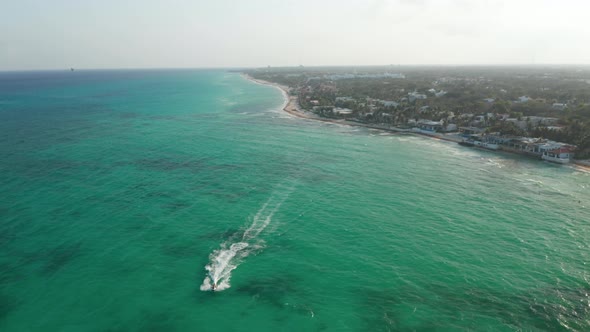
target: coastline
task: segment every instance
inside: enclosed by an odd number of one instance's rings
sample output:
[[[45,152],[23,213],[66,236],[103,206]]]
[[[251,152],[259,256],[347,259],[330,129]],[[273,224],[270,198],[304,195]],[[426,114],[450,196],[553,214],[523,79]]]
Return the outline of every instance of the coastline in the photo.
[[[271,86],[280,90],[285,98],[285,102],[283,105],[282,110],[294,116],[301,118],[330,123],[358,127],[362,127],[384,131],[396,133],[416,134],[422,136],[454,142],[459,142],[460,140],[449,137],[440,137],[443,135],[430,135],[399,128],[367,124],[341,119],[329,119],[320,117],[301,108],[298,103],[298,97],[290,94],[288,87],[280,84],[254,78],[247,74],[243,73],[242,74],[244,78],[258,84]]]
[[[340,124],[347,124],[342,120],[337,120],[322,118],[320,118],[302,109],[299,105],[298,101],[298,97],[290,94],[287,86],[276,83],[258,79],[256,79],[246,73],[242,73],[242,76],[246,79],[257,84],[261,85],[265,85],[274,87],[280,90],[283,95],[284,99],[284,103],[282,107],[282,110],[294,116],[301,118],[310,119],[319,121],[335,123]]]
[[[460,138],[437,133],[429,134],[393,127],[387,127],[367,124],[346,120],[341,120],[322,118],[301,108],[298,102],[298,97],[290,94],[287,86],[272,82],[256,79],[245,73],[241,75],[246,79],[257,84],[271,86],[280,90],[284,98],[284,102],[282,110],[293,116],[305,119],[356,127],[362,127],[400,134],[409,134],[457,143],[461,142]],[[590,171],[590,161],[580,161],[573,159],[570,164],[573,167],[586,172]],[[493,152],[506,152],[514,154],[521,154],[510,151],[495,151],[487,149],[479,148],[480,149]]]

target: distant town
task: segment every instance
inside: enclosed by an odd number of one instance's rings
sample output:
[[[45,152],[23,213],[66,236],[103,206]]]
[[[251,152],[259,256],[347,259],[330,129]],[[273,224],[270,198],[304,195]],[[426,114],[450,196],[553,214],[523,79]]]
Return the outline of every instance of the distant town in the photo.
[[[524,154],[544,160],[560,163],[575,162],[588,167],[590,156],[590,67],[557,66],[547,67],[402,67],[398,66],[341,68],[333,67],[319,68],[306,68],[301,66],[296,68],[264,68],[245,71],[248,76],[260,82],[274,84],[285,90],[291,97],[292,108],[306,116],[393,131],[417,133],[457,142],[462,145]]]

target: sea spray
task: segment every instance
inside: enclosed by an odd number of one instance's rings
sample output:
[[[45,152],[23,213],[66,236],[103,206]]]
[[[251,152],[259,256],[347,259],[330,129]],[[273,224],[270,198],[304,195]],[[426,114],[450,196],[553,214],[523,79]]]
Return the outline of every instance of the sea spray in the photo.
[[[236,269],[243,259],[256,250],[263,248],[263,243],[258,237],[261,232],[270,224],[274,215],[280,208],[283,203],[288,197],[294,186],[286,188],[279,186],[257,212],[250,225],[241,236],[235,234],[221,244],[219,249],[213,251],[209,257],[209,262],[205,267],[207,274],[199,288],[203,291],[207,291],[211,290],[214,283],[216,286],[215,291],[225,290],[230,287],[230,280],[232,271]]]

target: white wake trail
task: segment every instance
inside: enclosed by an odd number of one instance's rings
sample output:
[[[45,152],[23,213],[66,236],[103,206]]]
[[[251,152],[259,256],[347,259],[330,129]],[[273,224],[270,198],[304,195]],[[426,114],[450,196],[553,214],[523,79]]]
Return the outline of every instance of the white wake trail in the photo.
[[[221,244],[221,248],[213,251],[209,257],[209,264],[204,267],[208,272],[200,287],[201,291],[207,291],[211,290],[214,283],[216,286],[215,291],[220,291],[230,287],[231,272],[238,267],[242,260],[255,250],[262,248],[261,244],[257,243],[259,234],[270,224],[274,215],[280,208],[283,203],[288,197],[293,188],[285,190],[273,192],[270,198],[266,201],[253,218],[251,225],[245,230],[240,240],[231,239],[226,241]]]

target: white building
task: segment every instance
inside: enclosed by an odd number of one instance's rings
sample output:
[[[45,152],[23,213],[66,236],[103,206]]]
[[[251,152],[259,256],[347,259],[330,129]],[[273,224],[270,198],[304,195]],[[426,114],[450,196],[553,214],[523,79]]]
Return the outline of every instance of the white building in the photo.
[[[336,97],[336,102],[344,102],[353,101],[355,100],[351,97],[347,96],[344,96],[340,97]]]
[[[422,100],[427,99],[427,96],[425,94],[421,94],[415,91],[413,92],[408,93],[408,97],[410,102],[412,102],[416,100]]]
[[[346,108],[334,108],[333,111],[334,114],[337,115],[349,115],[353,113],[353,110]]]
[[[377,101],[383,105],[383,106],[388,107],[396,107],[400,104],[394,101],[383,100],[379,100]]]
[[[356,74],[346,73],[344,74],[340,74],[326,75],[326,78],[328,78],[332,80],[349,79],[356,78],[385,78],[404,79],[406,75],[399,73],[389,73],[367,74]]]

